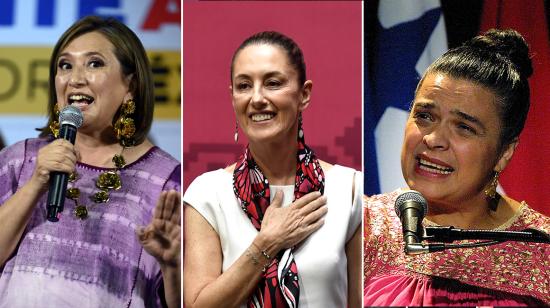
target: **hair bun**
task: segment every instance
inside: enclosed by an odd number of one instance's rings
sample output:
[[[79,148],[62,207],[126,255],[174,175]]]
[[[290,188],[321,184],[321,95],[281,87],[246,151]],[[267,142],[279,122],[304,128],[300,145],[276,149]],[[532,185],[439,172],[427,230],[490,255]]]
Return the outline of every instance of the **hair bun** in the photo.
[[[466,46],[481,49],[489,52],[496,53],[509,59],[513,63],[514,63],[523,77],[528,78],[532,75],[533,71],[532,62],[529,56],[529,48],[527,43],[521,34],[515,30],[509,29],[506,30],[492,29],[481,35],[476,37],[465,43]]]

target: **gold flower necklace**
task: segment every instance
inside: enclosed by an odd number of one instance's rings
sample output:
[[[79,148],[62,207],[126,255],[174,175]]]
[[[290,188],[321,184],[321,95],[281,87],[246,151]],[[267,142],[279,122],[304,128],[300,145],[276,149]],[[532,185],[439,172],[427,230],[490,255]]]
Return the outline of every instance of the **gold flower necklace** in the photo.
[[[96,181],[96,187],[100,190],[91,196],[91,200],[95,203],[107,203],[110,197],[109,192],[112,190],[117,190],[121,188],[122,184],[119,171],[127,165],[122,154],[126,147],[130,147],[135,145],[135,140],[132,138],[136,131],[135,123],[131,116],[136,111],[136,104],[132,98],[122,103],[119,116],[113,126],[115,134],[122,148],[120,154],[115,154],[112,159],[115,166],[115,171],[105,171],[99,175]],[[78,175],[75,170],[69,177],[69,182],[71,182],[73,187],[67,189],[66,198],[75,201],[74,215],[81,220],[88,218],[88,206],[79,203],[80,189],[73,186],[78,179]],[[49,125],[50,131],[56,139],[59,131],[59,122],[54,120]],[[53,112],[58,118],[59,114],[58,104],[53,104]]]
[[[119,190],[122,186],[120,175],[120,170],[125,167],[126,163],[122,154],[125,148],[124,145],[120,154],[115,154],[112,159],[112,161],[116,167],[114,171],[111,170],[102,172],[98,177],[95,184],[99,191],[95,192],[90,198],[95,204],[108,202],[110,197],[110,190]],[[80,192],[79,188],[74,186],[67,189],[66,197],[75,202],[74,214],[78,219],[83,220],[88,217],[88,210],[92,205],[87,206],[79,202]],[[74,184],[78,179],[78,174],[75,172],[71,173],[68,181]]]

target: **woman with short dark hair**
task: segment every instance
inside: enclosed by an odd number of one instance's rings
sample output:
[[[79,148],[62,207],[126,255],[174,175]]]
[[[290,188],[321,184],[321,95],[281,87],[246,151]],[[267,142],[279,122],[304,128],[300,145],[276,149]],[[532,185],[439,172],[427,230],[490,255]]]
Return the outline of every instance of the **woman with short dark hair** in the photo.
[[[38,138],[27,139],[1,151],[0,193],[0,306],[19,307],[74,307],[84,304],[88,307],[151,307],[165,305],[176,308],[180,303],[180,182],[180,162],[151,143],[146,137],[151,125],[153,110],[153,85],[149,63],[142,44],[133,32],[117,20],[87,17],[74,23],[61,37],[54,48],[50,62],[48,122]],[[49,218],[58,222],[47,222],[47,200],[49,179],[58,172],[70,174],[63,213]],[[73,144],[63,138],[57,139],[59,132],[59,111],[69,110],[84,117]]]

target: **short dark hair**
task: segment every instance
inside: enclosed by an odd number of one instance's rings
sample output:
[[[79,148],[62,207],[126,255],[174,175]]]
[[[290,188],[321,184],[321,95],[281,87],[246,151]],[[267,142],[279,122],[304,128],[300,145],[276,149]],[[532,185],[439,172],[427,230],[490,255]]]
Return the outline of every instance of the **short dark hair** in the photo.
[[[448,51],[430,65],[418,86],[417,92],[427,74],[434,73],[443,73],[457,79],[465,79],[485,87],[493,92],[497,97],[497,108],[502,125],[499,143],[501,149],[515,140],[523,130],[530,104],[530,91],[528,79],[533,73],[532,63],[529,54],[529,47],[521,34],[514,30],[501,30],[491,29],[483,34],[475,37],[465,43],[461,46]]]
[[[48,110],[49,119],[47,125],[41,129],[40,137],[52,134],[48,125],[57,119],[54,110],[57,100],[55,86],[55,77],[57,73],[57,64],[60,52],[72,41],[79,36],[92,32],[98,32],[108,39],[114,47],[113,51],[121,66],[122,73],[126,76],[133,75],[130,86],[136,106],[136,111],[132,116],[137,130],[134,135],[135,145],[144,141],[151,127],[154,107],[154,87],[151,68],[144,48],[136,34],[121,22],[113,18],[103,18],[96,16],[83,17],[64,32],[54,47],[50,60]],[[113,119],[113,123],[119,115],[120,109]]]
[[[279,46],[281,48],[285,51],[290,64],[298,73],[298,79],[301,85],[306,81],[306,67],[302,51],[298,45],[289,37],[281,33],[273,31],[263,31],[255,34],[245,39],[237,49],[233,55],[231,63],[230,78],[233,79],[233,68],[236,57],[241,50],[250,45],[256,45],[263,44]]]

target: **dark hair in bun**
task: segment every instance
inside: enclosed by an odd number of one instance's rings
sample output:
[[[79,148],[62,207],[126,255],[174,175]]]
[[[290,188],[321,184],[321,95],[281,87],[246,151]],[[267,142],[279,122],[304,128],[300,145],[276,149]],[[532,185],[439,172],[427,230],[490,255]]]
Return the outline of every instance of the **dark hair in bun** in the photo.
[[[250,45],[257,45],[266,44],[280,47],[285,51],[289,62],[293,68],[297,71],[300,85],[303,85],[306,80],[306,68],[304,58],[302,51],[295,41],[294,41],[289,37],[281,33],[273,31],[263,31],[255,34],[247,38],[237,49],[233,55],[231,63],[231,81],[233,78],[233,68],[235,60],[240,51]]]
[[[525,123],[530,103],[530,91],[528,81],[533,72],[532,64],[529,55],[529,47],[521,34],[514,30],[502,30],[492,29],[481,35],[473,38],[461,46],[448,51],[431,64],[424,76],[433,73],[442,73],[458,79],[465,79],[481,85],[493,91],[497,98],[497,108],[502,125],[502,129],[500,137],[500,145],[501,149],[515,140],[521,132]],[[418,87],[422,84],[422,79]]]

